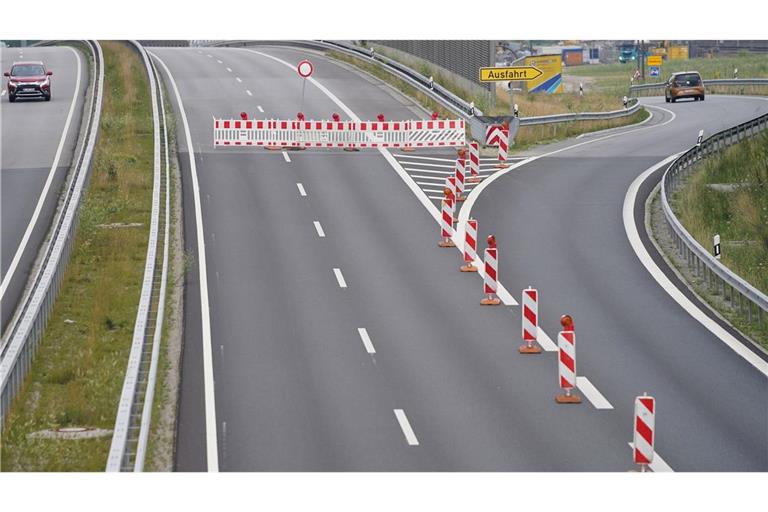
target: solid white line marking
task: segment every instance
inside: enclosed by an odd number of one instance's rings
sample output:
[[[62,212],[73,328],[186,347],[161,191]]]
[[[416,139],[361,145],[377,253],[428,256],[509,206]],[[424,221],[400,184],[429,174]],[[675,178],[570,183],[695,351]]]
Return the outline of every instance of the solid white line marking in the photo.
[[[634,207],[638,191],[645,180],[657,170],[673,161],[679,155],[672,155],[648,169],[635,179],[629,188],[626,194],[623,207],[623,222],[628,239],[636,255],[651,275],[664,290],[685,310],[695,319],[736,353],[765,375],[768,376],[768,363],[755,354],[705,313],[679,290],[655,263],[643,244],[634,218]]]
[[[410,176],[415,179],[420,179],[435,180],[439,182],[444,182],[446,177],[442,176],[430,176],[416,175],[414,174]]]
[[[71,122],[73,116],[79,93],[81,81],[81,70],[82,66],[79,54],[72,47],[67,47],[76,57],[77,64],[75,89],[72,98],[67,116],[59,143],[55,153],[53,161],[46,180],[39,197],[35,208],[14,256],[3,277],[2,283],[0,283],[0,303],[3,300],[4,294],[8,287],[28,243],[30,237],[39,218],[48,193],[54,178],[69,131]]]
[[[259,105],[258,104],[257,109],[260,111],[258,112],[264,113],[264,109]],[[250,95],[250,92],[249,93]]]
[[[211,54],[207,54],[208,59],[209,58],[212,58],[212,55]]]
[[[289,163],[291,162],[291,160],[287,152],[286,151],[282,151],[282,154],[285,161]]]
[[[408,444],[411,446],[418,446],[419,442],[409,422],[405,413],[402,409],[394,409],[394,412]]]
[[[240,83],[242,83],[242,81],[240,77],[236,77],[236,81]]]
[[[358,328],[358,331],[366,350],[368,354],[375,354],[375,350],[371,340],[367,331],[367,329],[363,328]]]
[[[441,193],[444,191],[441,189],[423,188],[422,190],[427,193]]]
[[[190,129],[180,93],[172,74],[162,59],[150,52],[152,56],[160,62],[168,77],[175,94],[184,127],[193,189],[198,258],[198,269],[200,286],[201,316],[201,330],[203,345],[204,383],[204,395],[206,422],[206,457],[209,472],[218,472],[219,466],[217,440],[217,429],[215,403],[214,380],[212,361],[212,346],[210,320],[210,306],[208,294],[207,269],[203,223],[199,184]]]
[[[297,187],[301,196],[306,198],[307,194],[304,187],[302,183],[297,183]]]
[[[445,197],[441,196],[426,196],[430,199],[436,200],[440,200],[440,201]]]
[[[404,170],[408,172],[418,172],[434,174],[441,175],[452,175],[456,173],[449,171],[441,171],[428,169],[424,169],[409,167],[404,167]]]
[[[250,90],[246,90],[246,93],[250,96],[252,96],[252,94]]]
[[[675,472],[663,459],[658,453],[659,452],[654,451],[653,461],[648,465],[649,469],[656,473],[665,472]],[[634,446],[633,442],[627,442],[632,451],[634,451]]]
[[[325,233],[319,221],[314,221],[313,223],[319,237],[325,237]]]
[[[337,280],[338,283],[341,288],[347,288],[347,285],[345,280],[340,269],[338,268],[334,268],[333,271]]]
[[[390,152],[384,148],[377,148],[380,153],[410,189],[435,222],[439,224],[441,220],[441,214],[434,203],[428,198],[426,194],[415,182]],[[361,122],[360,118],[345,104],[321,83],[312,77],[306,79],[319,89],[341,109],[352,121]],[[519,304],[499,281],[497,287],[497,295],[506,306]],[[268,54],[250,49],[241,49],[244,51],[260,55],[280,63],[293,71],[295,69],[293,64]],[[453,240],[459,253],[463,253],[464,240],[455,234]],[[482,270],[476,273],[482,280],[485,276]],[[482,264],[478,258],[474,263],[482,268]],[[462,238],[464,229],[462,225]]]
[[[613,407],[608,401],[589,380],[587,377],[577,376],[576,381],[577,388],[583,393],[596,409],[613,409]]]
[[[542,348],[548,352],[557,352],[558,348],[557,346],[541,327],[539,327],[538,332],[537,341]]]

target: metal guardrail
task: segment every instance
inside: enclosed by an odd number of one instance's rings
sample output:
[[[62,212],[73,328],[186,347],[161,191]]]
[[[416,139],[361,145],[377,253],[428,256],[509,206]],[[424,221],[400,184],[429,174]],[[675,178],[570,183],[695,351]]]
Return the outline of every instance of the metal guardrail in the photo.
[[[106,472],[129,471],[142,471],[145,458],[150,424],[163,322],[168,260],[169,222],[169,162],[167,129],[164,104],[156,71],[146,51],[138,41],[132,41],[143,61],[149,80],[153,117],[154,149],[154,172],[152,206],[149,236],[143,281],[125,378],[118,406],[112,440],[106,466]],[[158,245],[161,221],[164,225],[164,248],[162,258],[162,271],[158,273],[156,267],[159,262]],[[161,149],[164,145],[165,151],[165,175],[161,171]],[[161,219],[161,198],[164,189],[165,199],[165,216]],[[163,143],[161,144],[161,107],[162,115]]]
[[[704,79],[703,82],[706,90],[707,87],[718,87],[722,86],[735,87],[752,87],[752,88],[768,86],[768,79],[754,78],[746,78],[744,79]],[[633,97],[637,97],[639,93],[653,92],[657,95],[663,95],[666,82],[659,82],[657,83],[642,84],[636,85],[631,85],[629,89],[629,95]]]
[[[5,417],[31,366],[34,355],[39,344],[52,309],[68,262],[79,217],[80,204],[85,183],[91,167],[101,112],[104,82],[104,62],[101,48],[97,41],[87,41],[93,57],[92,72],[92,83],[93,87],[82,145],[74,166],[74,171],[63,196],[63,203],[53,223],[48,241],[41,251],[43,256],[32,284],[14,324],[9,330],[8,341],[0,355],[0,429],[4,425]]]
[[[397,61],[368,49],[343,42],[326,40],[288,41],[256,41],[238,40],[236,41],[212,41],[207,43],[208,46],[246,46],[255,44],[284,45],[336,50],[355,57],[378,63],[390,72],[414,86],[466,120],[470,127],[473,137],[477,140],[485,140],[486,124],[477,117],[484,116],[481,110],[453,93],[438,83]],[[626,109],[607,112],[589,112],[531,117],[520,117],[520,126],[591,120],[607,120],[632,115],[640,109],[635,98],[633,104]]]
[[[688,150],[672,162],[664,174],[661,185],[661,193],[662,207],[670,233],[675,240],[678,253],[687,260],[690,269],[703,278],[709,290],[721,292],[724,301],[729,300],[731,308],[736,308],[734,297],[738,297],[738,308],[740,313],[744,314],[744,303],[746,298],[746,314],[751,324],[753,320],[753,304],[756,310],[754,317],[760,324],[768,311],[768,297],[725,266],[696,241],[677,219],[670,205],[671,196],[694,169],[695,164],[708,157],[716,154],[723,149],[756,135],[768,128],[768,114],[767,114],[715,134]]]

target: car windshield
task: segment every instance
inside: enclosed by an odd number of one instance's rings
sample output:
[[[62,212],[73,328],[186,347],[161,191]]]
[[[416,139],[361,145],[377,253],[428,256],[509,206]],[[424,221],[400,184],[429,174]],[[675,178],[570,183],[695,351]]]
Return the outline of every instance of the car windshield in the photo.
[[[38,64],[27,64],[23,65],[14,65],[11,72],[11,76],[22,77],[41,76],[45,74],[43,66]]]
[[[674,78],[675,83],[679,85],[692,86],[696,86],[700,85],[700,78],[698,74],[682,74],[684,75],[679,75]]]

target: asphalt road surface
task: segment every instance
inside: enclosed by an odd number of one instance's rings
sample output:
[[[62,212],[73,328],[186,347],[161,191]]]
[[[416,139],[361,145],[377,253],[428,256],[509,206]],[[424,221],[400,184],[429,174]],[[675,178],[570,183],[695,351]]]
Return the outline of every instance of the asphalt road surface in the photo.
[[[444,152],[416,152],[420,164],[400,172],[379,151],[284,151],[212,148],[212,116],[293,119],[301,109],[309,120],[348,114],[323,91],[307,83],[302,104],[301,81],[294,70],[266,55],[294,64],[307,56],[316,64],[314,77],[361,119],[374,119],[379,112],[391,120],[427,115],[381,83],[310,52],[283,48],[156,49],[176,81],[190,126],[199,195],[207,277],[214,393],[209,396],[206,410],[203,350],[206,330],[201,320],[201,285],[196,265],[190,266],[185,297],[185,334],[176,468],[183,471],[206,470],[206,418],[211,418],[210,397],[215,399],[215,452],[218,468],[225,471],[626,471],[634,468],[628,441],[632,441],[632,399],[644,391],[657,396],[657,452],[673,470],[768,470],[766,379],[705,330],[659,288],[630,249],[621,220],[623,199],[632,179],[659,160],[691,146],[700,127],[711,133],[768,110],[768,101],[709,97],[706,102],[668,106],[678,117],[662,111],[636,135],[623,135],[527,163],[490,185],[479,198],[472,215],[480,220],[480,238],[496,232],[500,248],[500,279],[515,298],[529,283],[540,290],[542,327],[554,338],[560,313],[575,315],[579,374],[587,377],[594,390],[582,404],[563,407],[552,398],[558,392],[556,355],[520,356],[520,308],[513,306],[480,307],[481,281],[478,275],[457,272],[461,261],[457,250],[437,248],[438,225],[424,204],[433,209],[425,156],[451,159]],[[199,262],[195,201],[182,116],[176,115],[185,210],[185,248]]]
[[[0,106],[0,182],[1,198],[0,225],[2,232],[0,243],[0,279],[2,283],[2,300],[1,331],[5,330],[23,292],[42,242],[51,224],[63,183],[72,160],[82,114],[83,103],[88,82],[87,59],[75,50],[64,47],[43,47],[39,48],[2,48],[0,68],[7,72],[14,61],[29,60],[41,60],[52,73],[52,101],[18,99],[13,105],[8,101],[4,78]]]

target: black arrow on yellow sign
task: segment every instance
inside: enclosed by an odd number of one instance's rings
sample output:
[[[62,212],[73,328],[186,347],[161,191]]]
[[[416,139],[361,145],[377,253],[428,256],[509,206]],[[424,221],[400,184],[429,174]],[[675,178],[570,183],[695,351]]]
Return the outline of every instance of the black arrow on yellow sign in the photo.
[[[528,81],[537,78],[543,74],[541,70],[532,66],[514,66],[512,67],[484,67],[479,69],[479,78],[481,82],[506,81]]]

